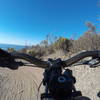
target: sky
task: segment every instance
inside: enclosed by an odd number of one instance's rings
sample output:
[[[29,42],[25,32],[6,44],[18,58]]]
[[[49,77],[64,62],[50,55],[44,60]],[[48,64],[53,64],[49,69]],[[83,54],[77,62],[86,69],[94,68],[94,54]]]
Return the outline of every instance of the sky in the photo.
[[[45,39],[46,35],[49,34],[54,34],[54,36],[60,36],[68,38],[77,38],[81,36],[87,29],[85,22],[89,21],[93,23],[98,27],[100,22],[98,19],[98,18],[100,14],[100,9],[97,4],[98,2],[98,0],[0,0],[0,43],[15,44],[26,45],[32,45],[36,44]]]

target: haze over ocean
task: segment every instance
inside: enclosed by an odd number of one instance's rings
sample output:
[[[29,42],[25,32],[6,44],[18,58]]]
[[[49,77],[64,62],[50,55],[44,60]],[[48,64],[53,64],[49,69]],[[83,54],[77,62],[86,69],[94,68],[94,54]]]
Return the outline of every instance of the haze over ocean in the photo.
[[[15,50],[19,50],[25,47],[25,46],[20,45],[16,45],[6,44],[0,44],[0,48],[6,50],[9,48],[14,48]]]

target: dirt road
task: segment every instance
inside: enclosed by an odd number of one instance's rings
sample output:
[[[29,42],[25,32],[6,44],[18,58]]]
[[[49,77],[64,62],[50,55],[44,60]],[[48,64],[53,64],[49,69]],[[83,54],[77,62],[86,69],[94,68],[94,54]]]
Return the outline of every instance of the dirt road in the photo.
[[[0,100],[37,100],[38,94],[37,89],[39,84],[41,80],[42,74],[42,69],[39,69],[26,66],[27,67],[23,66],[25,67],[20,67],[16,70],[11,70],[7,68],[1,68],[0,66]]]

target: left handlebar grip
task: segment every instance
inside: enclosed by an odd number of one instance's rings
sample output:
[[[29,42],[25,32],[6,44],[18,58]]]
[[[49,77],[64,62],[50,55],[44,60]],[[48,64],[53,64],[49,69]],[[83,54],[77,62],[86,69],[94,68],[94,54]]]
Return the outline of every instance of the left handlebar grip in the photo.
[[[14,58],[24,59],[25,60],[30,62],[31,63],[36,65],[41,68],[45,68],[48,67],[48,63],[45,61],[43,61],[37,58],[31,56],[27,54],[14,52],[10,54],[13,56],[14,56]]]

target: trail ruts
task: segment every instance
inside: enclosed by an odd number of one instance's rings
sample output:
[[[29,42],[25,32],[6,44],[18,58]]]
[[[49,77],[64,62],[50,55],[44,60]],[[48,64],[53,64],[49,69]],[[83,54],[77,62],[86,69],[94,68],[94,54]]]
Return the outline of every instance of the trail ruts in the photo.
[[[36,99],[40,96],[36,93],[38,93],[37,91],[39,83],[42,78],[41,79],[42,74],[42,70],[41,72],[42,69],[39,69],[26,66],[27,67],[23,66],[25,67],[20,67],[16,70],[12,70],[7,68],[1,68],[0,66],[0,100],[38,100]]]

